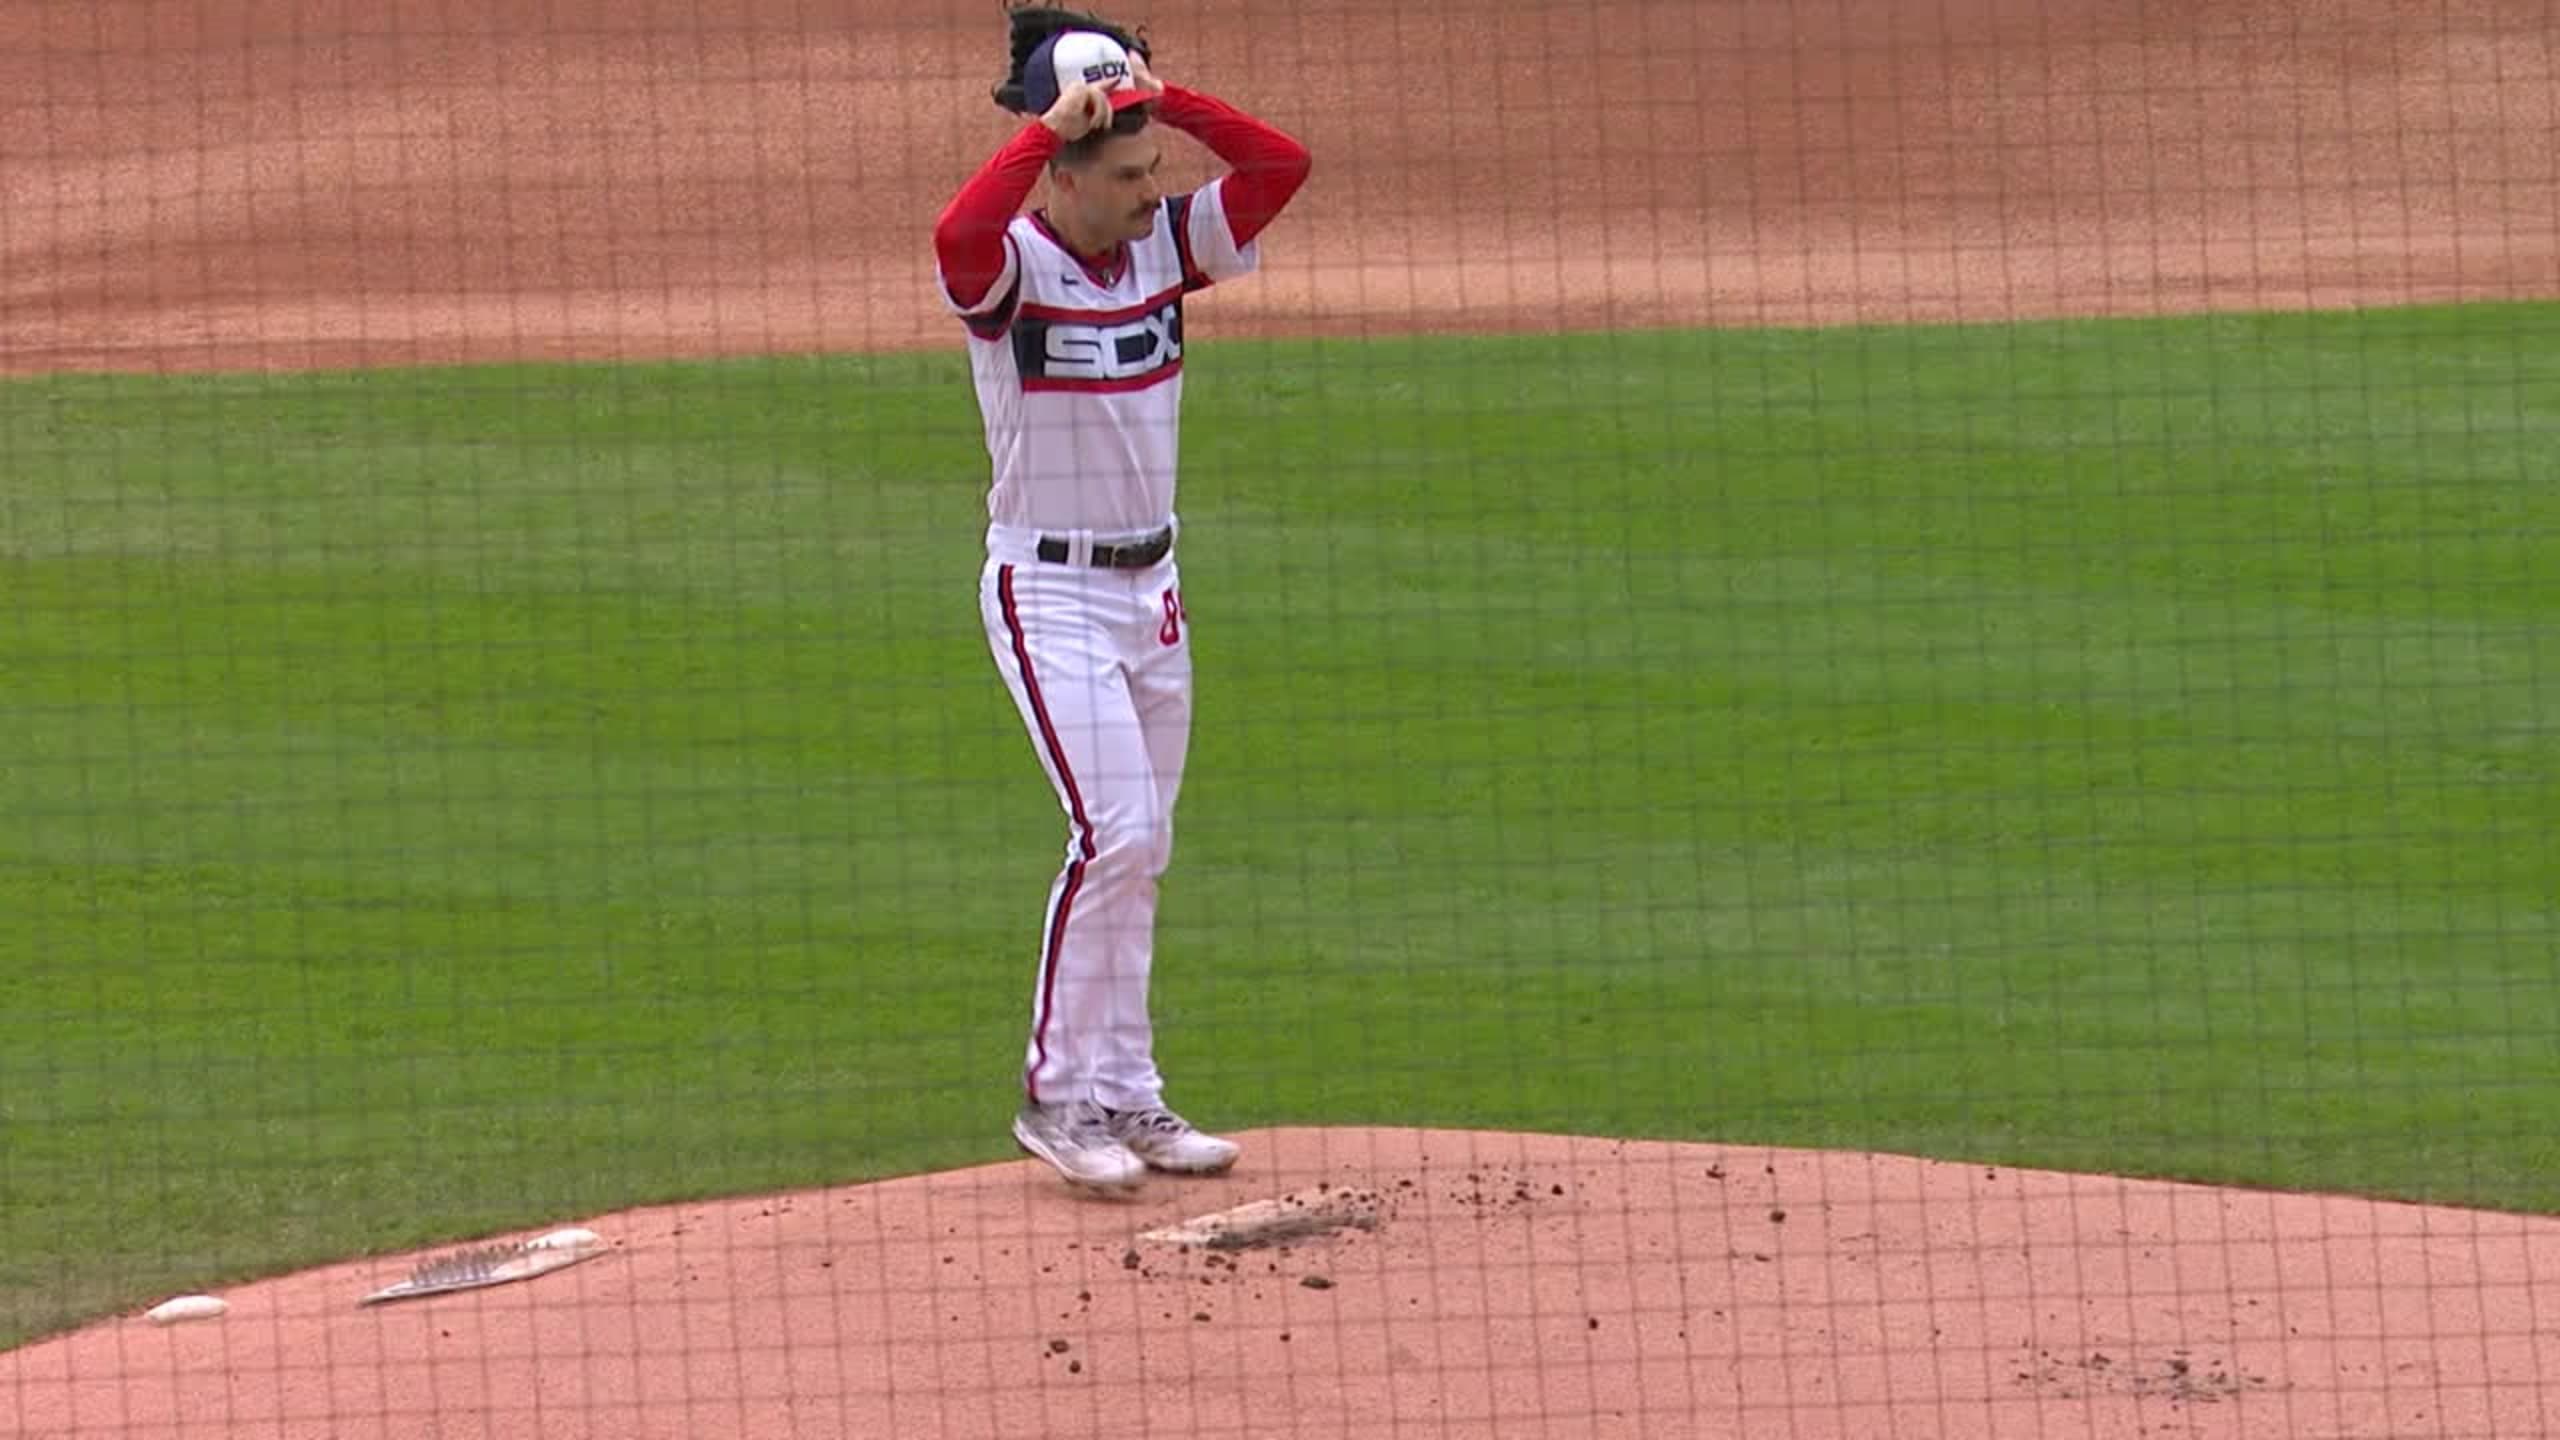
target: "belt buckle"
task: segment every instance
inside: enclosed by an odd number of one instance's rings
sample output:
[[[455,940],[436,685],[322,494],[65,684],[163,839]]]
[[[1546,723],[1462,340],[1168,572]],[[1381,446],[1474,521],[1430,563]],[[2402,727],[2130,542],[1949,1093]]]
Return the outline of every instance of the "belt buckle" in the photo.
[[[1117,569],[1143,568],[1161,557],[1170,540],[1169,530],[1160,532],[1131,543],[1097,547],[1094,551],[1095,563]]]

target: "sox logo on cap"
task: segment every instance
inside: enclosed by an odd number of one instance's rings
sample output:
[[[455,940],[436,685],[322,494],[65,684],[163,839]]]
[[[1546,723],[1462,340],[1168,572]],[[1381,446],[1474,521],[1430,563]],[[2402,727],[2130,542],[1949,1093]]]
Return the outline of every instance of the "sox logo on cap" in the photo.
[[[1066,31],[1048,38],[1032,54],[1023,71],[1023,99],[1029,114],[1045,114],[1069,87],[1080,82],[1105,85],[1114,111],[1145,103],[1153,97],[1136,86],[1127,50],[1108,35],[1087,31]]]

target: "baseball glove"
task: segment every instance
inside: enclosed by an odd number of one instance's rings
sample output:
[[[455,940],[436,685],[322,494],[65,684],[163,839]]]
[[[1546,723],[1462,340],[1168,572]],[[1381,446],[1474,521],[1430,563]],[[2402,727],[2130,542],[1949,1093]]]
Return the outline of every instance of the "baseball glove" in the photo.
[[[1066,31],[1088,31],[1107,35],[1126,49],[1152,62],[1153,56],[1143,25],[1133,31],[1093,14],[1029,0],[1016,0],[1007,6],[1010,31],[1010,54],[1006,77],[991,89],[994,101],[1001,108],[1016,114],[1029,113],[1024,97],[1024,71],[1034,51],[1052,35]]]

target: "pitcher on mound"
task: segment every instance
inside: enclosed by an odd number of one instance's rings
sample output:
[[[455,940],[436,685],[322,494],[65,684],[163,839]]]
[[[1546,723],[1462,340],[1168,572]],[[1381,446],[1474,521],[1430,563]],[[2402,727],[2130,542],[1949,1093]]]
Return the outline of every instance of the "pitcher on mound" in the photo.
[[[1184,296],[1257,269],[1257,237],[1304,183],[1311,159],[1299,142],[1211,96],[1159,81],[1148,69],[1144,42],[1088,15],[1037,9],[1013,12],[1016,69],[995,92],[1004,108],[1035,116],[968,180],[942,214],[933,234],[943,301],[963,321],[992,470],[980,602],[991,652],[1067,819],[1066,853],[1043,912],[1017,1143],[1081,1187],[1124,1191],[1153,1171],[1215,1174],[1235,1164],[1237,1145],[1197,1129],[1168,1106],[1153,1054],[1149,999],[1158,879],[1167,869],[1192,712],[1192,658],[1175,550]],[[1192,134],[1231,169],[1185,195],[1160,190],[1159,124]],[[1045,204],[1018,214],[1044,178]]]

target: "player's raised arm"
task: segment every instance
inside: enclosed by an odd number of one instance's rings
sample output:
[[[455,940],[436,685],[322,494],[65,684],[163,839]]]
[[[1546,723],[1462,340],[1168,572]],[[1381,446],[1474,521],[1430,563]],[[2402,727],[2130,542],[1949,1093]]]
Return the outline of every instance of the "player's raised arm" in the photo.
[[[1133,57],[1130,68],[1139,87],[1159,92],[1155,107],[1164,122],[1193,136],[1232,168],[1220,183],[1224,213],[1237,250],[1249,245],[1299,190],[1311,171],[1312,156],[1305,146],[1287,133],[1213,96],[1162,81],[1150,71],[1142,57]]]
[[[1021,129],[964,184],[937,220],[934,245],[943,285],[952,304],[964,315],[975,314],[994,300],[1013,263],[1004,230],[1037,184],[1045,165],[1064,145],[1078,139],[1112,114],[1109,102],[1100,86],[1080,83],[1061,93],[1056,104],[1037,121]]]

